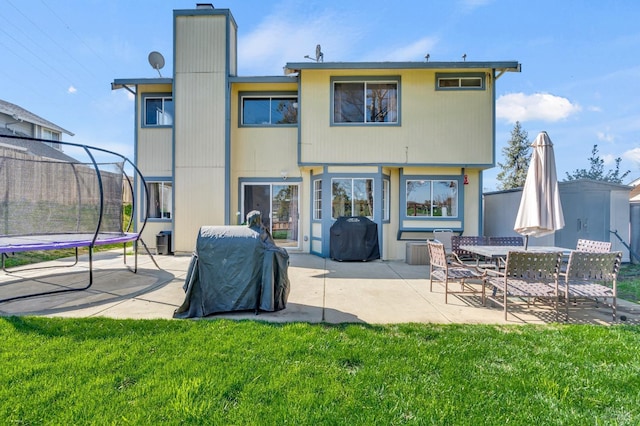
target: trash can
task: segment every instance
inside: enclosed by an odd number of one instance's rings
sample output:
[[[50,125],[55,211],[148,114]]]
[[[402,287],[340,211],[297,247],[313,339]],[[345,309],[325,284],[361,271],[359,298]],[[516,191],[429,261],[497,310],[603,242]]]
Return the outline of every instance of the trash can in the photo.
[[[156,235],[156,255],[167,255],[171,254],[171,231],[162,231]]]

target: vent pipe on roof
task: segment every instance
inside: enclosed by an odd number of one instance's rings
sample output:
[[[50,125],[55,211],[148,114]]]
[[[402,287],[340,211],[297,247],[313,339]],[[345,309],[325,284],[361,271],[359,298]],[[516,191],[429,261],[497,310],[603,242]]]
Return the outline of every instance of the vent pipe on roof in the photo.
[[[214,8],[213,4],[209,3],[197,3],[196,5],[196,9],[214,9]]]

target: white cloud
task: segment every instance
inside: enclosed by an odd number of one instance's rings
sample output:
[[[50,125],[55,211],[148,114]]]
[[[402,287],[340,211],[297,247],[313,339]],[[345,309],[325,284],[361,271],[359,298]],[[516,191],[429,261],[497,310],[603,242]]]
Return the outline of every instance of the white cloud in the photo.
[[[239,39],[238,65],[241,75],[251,75],[282,75],[282,67],[288,62],[305,62],[305,55],[315,58],[316,45],[321,42],[325,61],[329,62],[340,61],[342,56],[346,56],[353,45],[360,39],[359,26],[349,22],[358,18],[346,14],[342,15],[331,10],[303,15],[294,15],[289,13],[285,10],[280,13],[268,16],[258,25],[254,31]]]
[[[640,148],[636,148],[629,150],[622,154],[622,158],[640,167]]]
[[[465,12],[469,13],[480,7],[485,6],[491,3],[494,0],[461,0],[460,3],[461,9]]]
[[[425,37],[401,48],[396,49],[387,55],[381,58],[377,58],[376,60],[391,61],[417,61],[424,60],[425,55],[434,48],[438,41],[436,38],[430,37]]]
[[[616,157],[614,155],[610,154],[605,154],[601,156],[601,157],[605,165],[610,165],[615,164]]]
[[[554,122],[562,120],[580,111],[581,107],[577,104],[574,104],[566,98],[546,93],[537,93],[529,95],[522,93],[513,93],[505,95],[499,97],[496,103],[496,114],[497,118],[501,118],[513,123],[517,121],[523,122],[537,120],[548,122]]]
[[[595,112],[603,112],[603,109],[601,107],[597,106],[591,106],[587,107],[588,111]]]
[[[614,142],[614,136],[609,133],[601,132],[597,132],[597,136],[598,140],[610,143]]]
[[[68,93],[73,94],[74,94],[78,91],[77,90],[72,84],[68,89]]]

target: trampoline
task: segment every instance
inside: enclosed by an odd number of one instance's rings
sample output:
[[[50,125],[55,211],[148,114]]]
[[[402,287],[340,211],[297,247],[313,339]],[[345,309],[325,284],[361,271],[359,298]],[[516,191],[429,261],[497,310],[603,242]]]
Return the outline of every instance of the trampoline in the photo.
[[[132,243],[134,260],[133,272],[137,273],[138,242],[144,244],[140,236],[147,222],[149,199],[146,182],[135,164],[122,155],[105,149],[67,142],[10,136],[0,136],[0,254],[2,261],[2,269],[7,273],[44,268],[37,265],[9,269],[5,267],[7,257],[19,252],[70,249],[75,249],[75,262],[72,266],[78,263],[78,248],[87,248],[89,256],[89,276],[86,285],[3,298],[0,302],[65,292],[87,290],[93,283],[93,248],[102,245],[123,244],[125,266],[127,243]],[[140,226],[134,230],[134,219],[138,214],[141,219]],[[140,209],[138,200],[143,200],[144,211]]]

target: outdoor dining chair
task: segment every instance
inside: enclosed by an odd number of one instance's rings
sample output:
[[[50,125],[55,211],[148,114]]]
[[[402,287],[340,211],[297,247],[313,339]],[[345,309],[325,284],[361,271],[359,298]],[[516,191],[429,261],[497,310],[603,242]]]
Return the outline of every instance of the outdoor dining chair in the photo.
[[[616,318],[617,276],[619,271],[623,252],[593,253],[576,251],[571,251],[566,272],[560,274],[559,289],[564,296],[567,320],[569,316],[568,309],[571,298],[577,303],[577,299],[591,299],[596,301],[596,306],[599,299],[611,299],[612,317],[614,322]]]
[[[449,229],[435,229],[433,231],[434,239],[438,241],[444,245],[445,251],[449,255],[452,251],[452,243],[451,241],[454,234],[453,230]]]
[[[448,294],[461,294],[463,293],[472,294],[480,293],[483,306],[485,302],[485,287],[482,281],[484,280],[485,274],[476,267],[453,261],[448,257],[443,244],[436,241],[427,241],[430,260],[430,272],[429,276],[430,284],[430,291],[433,291],[433,279],[443,282],[445,290],[445,303],[448,303]],[[460,290],[452,290],[451,285],[456,282],[460,284]],[[480,286],[471,284],[467,280],[481,281]]]
[[[508,310],[510,303],[510,299],[525,299],[529,307],[532,301],[541,300],[547,300],[552,302],[558,316],[558,273],[561,260],[561,253],[549,252],[509,251],[507,255],[504,271],[487,270],[487,276],[485,283],[492,291],[485,298],[503,307],[505,320],[507,320]]]
[[[610,242],[601,241],[584,239],[578,239],[576,247],[576,251],[584,252],[597,253],[607,253],[611,251],[612,243]]]
[[[469,264],[482,269],[490,268],[493,269],[497,267],[497,264],[489,260],[484,259],[483,257],[477,254],[461,248],[461,246],[481,246],[489,244],[489,238],[482,236],[467,236],[455,235],[451,237],[451,251],[455,261],[460,263]]]

